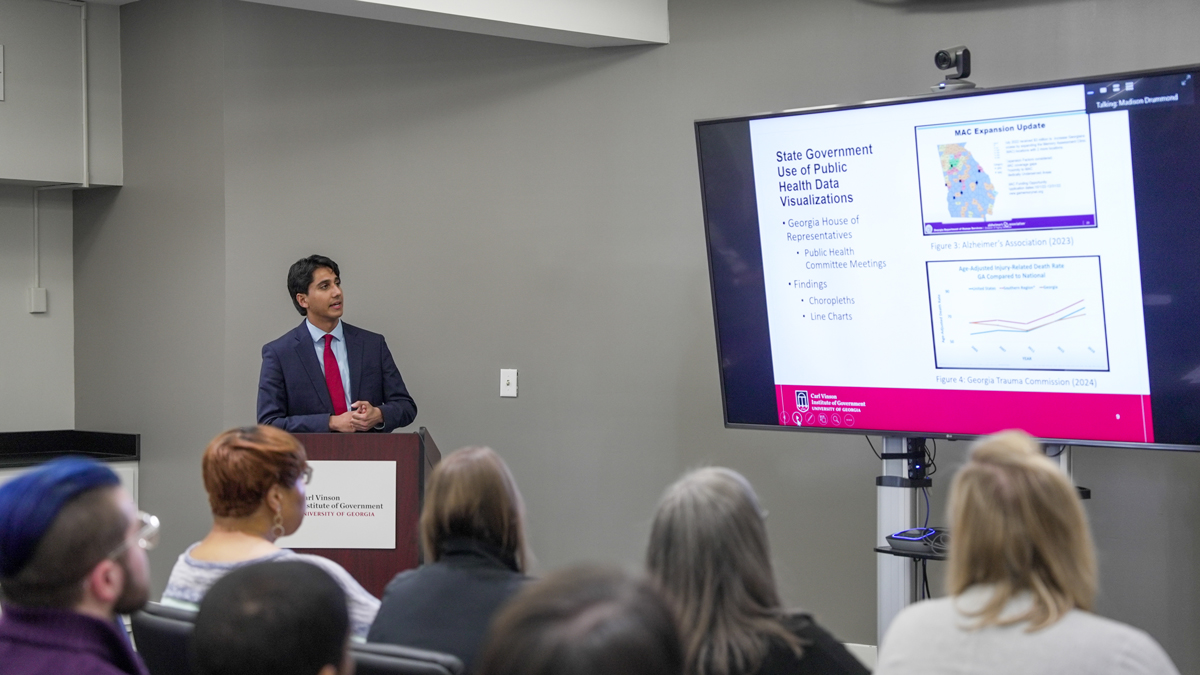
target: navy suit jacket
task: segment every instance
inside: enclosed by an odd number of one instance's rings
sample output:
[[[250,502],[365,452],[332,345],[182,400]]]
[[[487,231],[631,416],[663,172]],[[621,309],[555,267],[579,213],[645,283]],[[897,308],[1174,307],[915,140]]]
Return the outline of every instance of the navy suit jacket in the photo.
[[[320,433],[329,431],[329,418],[334,412],[321,364],[317,359],[313,340],[303,320],[298,327],[263,347],[257,406],[257,415],[259,424],[269,424],[293,433]],[[361,329],[342,322],[350,377],[350,402],[364,400],[381,409],[383,416],[383,427],[377,431],[386,433],[412,422],[417,412],[416,404],[409,394],[382,335]]]

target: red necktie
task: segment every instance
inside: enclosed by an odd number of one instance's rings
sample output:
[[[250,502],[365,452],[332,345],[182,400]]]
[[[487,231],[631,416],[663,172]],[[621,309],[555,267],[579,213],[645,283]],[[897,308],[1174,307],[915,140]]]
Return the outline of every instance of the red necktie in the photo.
[[[333,335],[326,335],[324,351],[324,370],[327,387],[332,401],[335,415],[340,415],[346,412],[345,394],[338,364],[334,355],[331,344],[333,339]]]

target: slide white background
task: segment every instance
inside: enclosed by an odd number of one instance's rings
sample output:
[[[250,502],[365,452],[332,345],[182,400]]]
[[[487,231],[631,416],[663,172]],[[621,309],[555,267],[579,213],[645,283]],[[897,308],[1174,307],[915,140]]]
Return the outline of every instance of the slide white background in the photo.
[[[1127,118],[1124,112],[1090,115],[1098,228],[1042,231],[969,233],[931,237],[923,236],[914,130],[916,126],[1082,110],[1084,103],[1082,86],[1037,90],[754,120],[750,126],[775,381],[779,384],[905,388],[978,388],[974,384],[939,381],[934,358],[925,261],[1094,255],[1101,256],[1110,352],[1109,373],[1088,373],[1094,383],[1084,388],[1038,384],[990,385],[993,390],[1060,391],[1149,394],[1147,373]],[[846,170],[828,175],[837,180],[837,188],[803,191],[782,190],[780,183],[795,182],[805,176],[780,177],[787,166],[824,178],[816,165],[840,162]],[[825,205],[783,206],[781,198],[809,194],[852,195],[853,202]],[[871,146],[869,154],[830,159],[807,159],[808,150]],[[1009,379],[1021,371],[980,369],[978,375],[1001,374]],[[780,152],[799,152],[799,161],[778,161]],[[839,239],[816,239],[836,232]]]

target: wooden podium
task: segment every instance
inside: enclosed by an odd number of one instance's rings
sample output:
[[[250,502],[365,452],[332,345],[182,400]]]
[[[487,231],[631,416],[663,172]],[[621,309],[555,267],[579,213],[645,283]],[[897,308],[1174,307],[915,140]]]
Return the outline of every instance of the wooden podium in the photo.
[[[420,538],[418,524],[423,497],[425,479],[429,471],[442,457],[427,428],[421,427],[417,433],[359,433],[347,434],[337,433],[295,434],[305,446],[309,460],[353,461],[358,460],[396,461],[396,547],[392,549],[294,549],[298,552],[323,556],[340,564],[369,592],[378,597],[382,597],[385,586],[398,572],[418,566],[421,562]]]

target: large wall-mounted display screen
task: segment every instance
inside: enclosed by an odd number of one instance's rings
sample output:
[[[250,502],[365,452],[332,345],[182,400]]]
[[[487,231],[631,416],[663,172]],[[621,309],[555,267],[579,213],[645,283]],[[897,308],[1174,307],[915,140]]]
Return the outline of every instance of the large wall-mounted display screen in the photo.
[[[1016,426],[1049,441],[1200,447],[1200,108],[1195,101],[1195,67],[695,123],[727,425],[949,437],[978,435]]]

